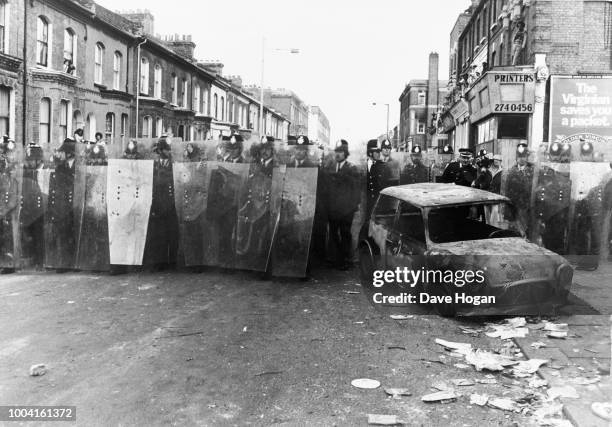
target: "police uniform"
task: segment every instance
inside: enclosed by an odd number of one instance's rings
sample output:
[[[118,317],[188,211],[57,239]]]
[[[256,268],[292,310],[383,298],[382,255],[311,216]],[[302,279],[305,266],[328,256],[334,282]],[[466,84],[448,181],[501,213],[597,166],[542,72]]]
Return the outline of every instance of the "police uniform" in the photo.
[[[0,143],[0,267],[3,273],[13,272],[17,261],[14,244],[15,242],[14,225],[16,209],[19,202],[17,198],[18,192],[18,183],[14,176],[15,156],[16,144],[5,135],[4,141]]]
[[[346,160],[349,154],[348,143],[341,139],[336,145],[335,151],[345,153],[345,161],[332,163],[325,168],[326,182],[326,208],[329,225],[330,241],[335,245],[337,256],[335,262],[336,267],[342,269],[348,269],[351,261],[352,239],[351,228],[354,215],[360,205],[361,194],[359,183],[359,174],[356,167]]]
[[[139,152],[137,142],[134,140],[130,140],[128,143],[126,148],[123,154],[123,158],[125,159],[136,160],[142,159],[144,157]]]
[[[144,257],[145,263],[162,268],[176,263],[178,246],[178,219],[175,206],[173,171],[172,160],[170,156],[166,158],[161,157],[162,151],[171,151],[170,146],[165,138],[160,138],[153,151],[161,156],[154,161],[153,174],[153,186],[152,199]]]
[[[43,152],[42,147],[34,143],[30,143],[26,149],[23,171],[22,196],[20,216],[21,238],[21,248],[23,257],[30,260],[31,265],[36,266],[42,266],[44,259],[44,215],[47,199],[40,186],[43,162]]]
[[[392,144],[387,138],[381,142],[381,160],[386,164],[388,176],[387,181],[387,186],[395,186],[400,184],[401,178],[401,169],[400,162],[391,156]],[[385,154],[382,150],[389,150],[389,155],[385,157]]]
[[[416,145],[412,147],[411,156],[412,163],[405,166],[402,172],[400,182],[402,185],[409,184],[423,183],[429,181],[429,170],[422,162],[422,150],[420,146]]]
[[[243,137],[239,134],[235,134],[230,136],[224,136],[222,137],[224,149],[224,153],[222,159],[223,162],[236,163],[245,163],[245,160],[243,156]],[[239,150],[239,155],[236,157],[232,157],[230,152],[228,152],[234,150]]]
[[[200,147],[194,144],[190,143],[188,143],[185,147],[185,149],[183,155],[185,161],[190,162],[198,162],[200,161],[201,153]]]
[[[429,180],[432,182],[443,182],[442,178],[444,171],[452,159],[454,152],[452,145],[446,144],[439,153],[441,155],[438,163],[434,161],[431,165],[429,169]]]
[[[493,177],[489,169],[490,165],[492,161],[488,156],[487,151],[483,149],[479,151],[476,162],[478,167],[477,176],[475,180],[473,185],[475,188],[487,191],[490,191],[492,181]]]
[[[526,160],[530,154],[526,144],[519,144],[517,147],[517,163],[508,171],[506,183],[506,195],[513,203],[517,209],[520,222],[521,222],[528,232],[527,235],[530,236],[531,226],[530,222],[531,214],[531,197],[534,173],[534,166]],[[519,159],[525,159],[525,165],[519,165]]]
[[[366,181],[367,205],[367,216],[369,217],[380,192],[383,189],[390,186],[390,175],[386,164],[381,160],[376,160],[370,155],[374,152],[380,152],[381,146],[378,141],[378,140],[375,139],[368,141],[367,146],[368,158],[367,162]]]
[[[297,168],[318,167],[309,159],[308,148],[312,145],[307,136],[303,135],[296,138],[288,138],[288,146],[293,146],[297,150],[305,150],[306,154],[305,155],[306,157],[302,160],[298,160],[295,156],[287,167]]]
[[[598,268],[604,215],[603,208],[605,185],[601,183],[589,191],[584,199],[579,200],[576,202],[574,214],[574,230],[575,234],[572,239],[576,254],[580,256],[577,269],[584,270],[594,270]],[[588,158],[590,161],[594,161],[594,148],[592,143],[582,141],[580,149],[582,159]]]
[[[477,172],[476,168],[470,163],[464,166],[459,160],[448,164],[444,171],[441,181],[445,183],[453,183],[457,185],[466,186],[470,187],[476,178]],[[468,149],[461,149],[459,150],[461,158],[471,160],[472,156],[472,152]]]
[[[73,208],[75,174],[75,141],[67,137],[54,156],[55,170],[50,176],[48,206],[47,210],[48,226],[45,230],[45,240],[46,250],[45,265],[60,271],[73,268],[75,263],[77,231],[75,227]]]

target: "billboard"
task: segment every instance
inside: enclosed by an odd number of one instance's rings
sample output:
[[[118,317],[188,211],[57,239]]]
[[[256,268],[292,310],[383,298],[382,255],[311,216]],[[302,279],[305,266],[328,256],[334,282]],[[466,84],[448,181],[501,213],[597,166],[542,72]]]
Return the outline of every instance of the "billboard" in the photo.
[[[554,142],[560,142],[574,135],[587,133],[602,136],[612,141],[612,76],[553,76],[551,79],[550,126],[549,141]]]

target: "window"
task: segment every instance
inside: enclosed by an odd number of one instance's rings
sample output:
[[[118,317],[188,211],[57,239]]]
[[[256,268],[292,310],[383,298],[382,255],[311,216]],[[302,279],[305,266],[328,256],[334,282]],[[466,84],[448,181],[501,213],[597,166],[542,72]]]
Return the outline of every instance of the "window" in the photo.
[[[128,130],[128,115],[124,113],[121,117],[121,130],[120,128],[122,142],[125,142]]]
[[[214,119],[218,119],[218,98],[217,94],[214,94],[213,99]]]
[[[225,121],[225,100],[223,96],[221,98],[221,121]]]
[[[172,79],[173,77],[172,84],[172,104],[177,105],[178,103],[178,79],[176,75],[172,73]]]
[[[88,141],[95,141],[95,135],[97,131],[97,121],[95,115],[91,112],[87,117],[87,121],[86,125],[87,127],[87,131],[86,135]]]
[[[156,63],[154,71],[154,97],[160,99],[162,98],[162,69],[160,65]]]
[[[113,60],[113,89],[120,90],[121,86],[121,78],[122,58],[122,54],[119,52],[115,52]]]
[[[383,225],[390,229],[393,226],[397,210],[399,203],[399,199],[389,196],[381,195],[378,200],[374,209],[373,213],[375,222]]]
[[[4,86],[0,86],[0,134],[5,135],[10,135],[11,128],[10,127],[10,102],[11,88]]]
[[[498,116],[498,138],[503,139],[527,139],[528,122],[529,118],[528,116],[520,115],[505,115],[503,116]]]
[[[418,94],[418,105],[425,105],[426,101],[426,95],[424,91],[419,91]]]
[[[417,130],[417,134],[425,134],[426,126],[424,121],[420,120],[418,121]]]
[[[115,115],[110,112],[106,114],[105,123],[105,138],[107,142],[112,143],[114,142],[115,119]]]
[[[68,137],[69,133],[68,124],[69,123],[70,111],[69,113],[70,108],[69,101],[65,100],[60,100],[60,119],[59,117],[60,136],[62,141]]]
[[[39,16],[37,22],[37,65],[48,66],[48,59],[49,51],[48,53],[49,41],[49,24],[45,17]]]
[[[39,139],[40,143],[49,143],[51,137],[50,133],[51,113],[51,102],[50,98],[42,98],[40,102],[39,121]]]
[[[142,131],[142,138],[150,138],[152,135],[152,118],[149,116],[144,116],[143,118]]]
[[[149,61],[146,57],[142,57],[140,67],[140,93],[147,95],[149,94]]]
[[[402,201],[400,204],[400,209],[396,229],[402,236],[425,244],[425,230],[422,213],[420,209],[406,202]]]
[[[183,79],[182,84],[182,93],[181,106],[185,108],[188,108],[188,83],[187,79]]]
[[[199,84],[196,84],[194,87],[193,106],[192,110],[193,109],[196,113],[200,113],[201,112],[200,103],[200,89],[201,91]]]
[[[233,122],[233,113],[234,105],[232,100],[229,100],[228,103],[229,103],[228,112],[228,120],[229,122]]]
[[[72,120],[72,131],[74,132],[79,129],[84,129],[85,124],[83,120],[83,116],[81,112],[79,110],[75,110],[73,113]]]
[[[161,136],[163,133],[163,121],[162,117],[158,117],[156,120],[156,132],[157,136]]]
[[[207,89],[204,89],[203,94],[203,107],[202,112],[207,115],[209,115],[208,104],[209,93]]]
[[[94,82],[98,84],[102,84],[103,80],[103,65],[104,51],[105,49],[102,43],[97,43],[95,47],[94,64]]]
[[[6,20],[7,10],[7,1],[0,1],[0,52],[5,52],[6,48],[7,48],[6,37],[7,34],[6,29],[7,24]]]
[[[496,119],[490,119],[485,121],[478,124],[477,127],[477,144],[481,144],[495,139],[495,135],[494,128],[495,125],[494,120]]]
[[[71,28],[67,28],[64,33],[64,42],[63,65],[63,71],[69,74],[73,74],[76,67],[76,58],[77,38],[75,32]]]

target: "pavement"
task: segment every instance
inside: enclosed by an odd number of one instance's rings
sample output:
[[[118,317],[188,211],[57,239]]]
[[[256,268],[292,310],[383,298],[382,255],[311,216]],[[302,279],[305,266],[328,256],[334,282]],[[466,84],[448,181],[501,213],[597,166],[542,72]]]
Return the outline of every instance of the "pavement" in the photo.
[[[0,405],[76,405],[78,425],[92,426],[123,425],[209,425],[366,426],[368,414],[396,415],[408,425],[438,426],[534,425],[530,414],[470,404],[471,393],[519,400],[530,393],[525,381],[497,373],[475,371],[456,355],[435,343],[435,338],[471,344],[475,348],[498,352],[509,344],[483,334],[483,319],[454,319],[428,315],[413,315],[400,320],[390,319],[390,312],[374,309],[362,295],[357,272],[315,271],[309,282],[286,280],[263,281],[258,275],[210,269],[201,274],[183,272],[110,276],[103,274],[71,273],[21,273],[0,277],[0,344]],[[550,344],[546,350],[557,357],[550,378],[566,381],[574,367],[578,373],[573,377],[592,378],[597,368],[609,368],[609,327],[600,316],[564,316],[557,320],[570,323],[570,338]],[[458,379],[467,379],[473,385],[455,388],[460,395],[457,399],[425,404],[421,398]],[[587,410],[582,398],[565,404],[565,414],[571,421]],[[364,390],[351,386],[352,379],[371,378],[382,383],[378,389]],[[412,395],[399,398],[388,397],[383,390],[388,387],[407,388]],[[45,363],[48,372],[39,378],[28,375],[30,366]],[[540,357],[527,342],[517,341],[527,357]],[[609,391],[602,382],[592,385],[599,394]],[[529,340],[540,339],[538,331],[530,331]],[[607,335],[607,346],[597,340]],[[480,331],[466,334],[466,328]]]

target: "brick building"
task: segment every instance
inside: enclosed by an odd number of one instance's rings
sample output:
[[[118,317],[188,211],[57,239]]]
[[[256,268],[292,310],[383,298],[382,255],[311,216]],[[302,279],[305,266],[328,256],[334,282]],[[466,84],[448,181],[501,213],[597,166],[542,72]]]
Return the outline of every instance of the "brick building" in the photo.
[[[309,108],[307,104],[299,98],[299,96],[290,90],[284,89],[264,89],[264,104],[269,105],[275,110],[283,114],[290,121],[289,134],[298,135],[308,135],[308,122]],[[253,94],[259,96],[259,87],[252,86]]]
[[[502,154],[508,166],[512,163],[514,148],[518,142],[527,142],[535,152],[542,143],[559,139],[560,135],[549,135],[549,127],[556,113],[551,107],[551,93],[556,83],[555,77],[574,76],[569,80],[599,79],[601,92],[612,89],[603,78],[612,72],[612,2],[597,0],[473,0],[470,8],[460,15],[451,36],[450,90],[440,125],[456,147],[486,148],[493,152]],[[601,134],[604,130],[586,125],[568,131]]]
[[[226,79],[221,75],[222,64],[200,63],[193,56],[195,45],[190,36],[154,37],[154,18],[149,12],[141,11],[118,14],[88,0],[38,0],[24,1],[7,0],[0,2],[0,131],[25,144],[32,141],[55,146],[78,128],[84,128],[86,139],[94,140],[96,133],[101,131],[108,143],[123,143],[129,137],[157,137],[166,132],[187,140],[210,138],[236,131],[245,133],[258,132],[259,102],[245,91],[239,79]],[[289,124],[285,116],[265,106],[269,133],[280,139],[285,138]]]
[[[432,130],[433,118],[441,107],[441,103],[446,95],[448,82],[444,80],[439,80],[439,56],[436,52],[429,54],[428,80],[410,80],[399,98],[400,104],[399,145],[410,151],[411,145],[419,145],[424,148],[433,146],[438,144],[438,139]]]
[[[316,106],[309,106],[308,127],[308,138],[313,142],[327,146],[330,146],[330,128],[329,121],[320,107]]]

